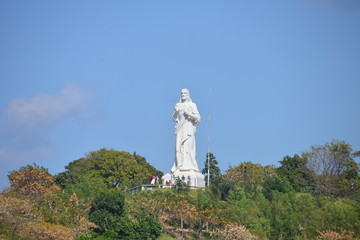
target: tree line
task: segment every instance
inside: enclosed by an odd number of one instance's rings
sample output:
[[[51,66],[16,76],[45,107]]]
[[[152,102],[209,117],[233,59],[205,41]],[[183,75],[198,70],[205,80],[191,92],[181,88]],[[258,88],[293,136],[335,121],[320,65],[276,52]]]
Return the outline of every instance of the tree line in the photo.
[[[83,157],[68,164],[64,171],[53,176],[44,168],[35,164],[22,167],[9,173],[10,187],[0,194],[0,239],[77,239],[81,240],[94,239],[100,240],[125,239],[281,239],[358,239],[360,235],[360,188],[359,165],[355,160],[360,155],[360,151],[353,151],[352,146],[344,141],[334,140],[323,145],[311,147],[309,151],[285,157],[280,161],[278,168],[272,165],[264,166],[245,161],[230,167],[222,173],[218,166],[218,161],[213,153],[207,153],[203,174],[210,179],[205,190],[193,190],[186,181],[179,179],[169,188],[158,188],[134,194],[133,190],[151,181],[151,176],[162,177],[163,173],[147,162],[145,158],[135,153],[110,149],[102,149],[90,152]]]

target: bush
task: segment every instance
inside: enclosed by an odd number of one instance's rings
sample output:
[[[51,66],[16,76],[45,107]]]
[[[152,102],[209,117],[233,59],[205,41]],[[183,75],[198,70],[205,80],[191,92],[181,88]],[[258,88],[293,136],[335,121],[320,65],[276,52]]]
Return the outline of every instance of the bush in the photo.
[[[99,195],[95,198],[92,204],[92,209],[90,214],[90,218],[99,228],[95,230],[98,234],[97,237],[104,237],[104,239],[120,239],[129,240],[136,239],[140,240],[155,239],[161,235],[161,225],[157,219],[146,214],[141,215],[136,217],[135,221],[131,221],[125,214],[125,197],[123,193],[115,190],[112,190]]]
[[[344,231],[344,230],[340,232],[341,233],[330,231],[325,231],[319,232],[319,237],[318,235],[317,239],[328,240],[353,240],[357,239],[352,236],[354,236],[354,232],[348,231]]]
[[[232,224],[228,224],[223,228],[225,229],[218,230],[216,235],[218,235],[219,239],[230,240],[254,240],[258,239],[257,237],[253,235],[243,226],[236,225]]]
[[[89,217],[90,221],[94,222],[98,227],[97,232],[103,233],[109,230],[116,230],[120,218],[124,216],[125,198],[123,193],[119,191],[113,191],[109,191],[97,196],[92,203],[91,211]]]

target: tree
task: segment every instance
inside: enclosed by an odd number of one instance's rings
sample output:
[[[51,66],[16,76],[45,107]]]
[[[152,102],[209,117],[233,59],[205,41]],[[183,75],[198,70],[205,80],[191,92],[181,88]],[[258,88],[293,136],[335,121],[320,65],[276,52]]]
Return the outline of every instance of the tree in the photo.
[[[133,155],[135,161],[139,164],[143,166],[149,171],[150,177],[149,177],[143,181],[144,184],[148,184],[151,180],[151,176],[156,176],[160,178],[163,176],[163,172],[162,172],[158,170],[146,161],[146,158],[139,155],[134,152]]]
[[[120,219],[125,216],[125,197],[123,193],[115,190],[111,190],[98,195],[93,201],[92,204],[91,211],[89,215],[91,221],[95,223],[99,227],[98,231],[102,232],[106,232],[108,230],[115,230]]]
[[[91,203],[96,196],[96,195],[100,194],[108,189],[105,183],[99,178],[90,178],[83,176],[79,176],[78,180],[75,183],[66,185],[63,190],[64,194],[65,195],[69,197],[73,195],[74,194],[76,194],[79,199],[81,199],[82,203],[89,204]]]
[[[291,184],[295,191],[302,192],[313,192],[314,186],[313,172],[307,167],[307,158],[302,158],[298,155],[296,153],[293,157],[285,156],[282,161],[280,161],[281,166],[276,169],[276,171],[280,177],[287,179]]]
[[[52,177],[45,168],[35,165],[22,167],[18,171],[13,171],[9,174],[9,178],[11,185],[11,191],[5,194],[0,194],[0,232],[3,224],[12,230],[12,239],[16,239],[15,235],[21,236],[27,239],[72,239],[84,233],[87,233],[89,228],[96,226],[87,221],[86,217],[89,209],[87,205],[81,204],[75,193],[70,197],[64,194],[60,187],[56,185]]]
[[[245,227],[240,225],[232,224],[228,224],[226,225],[225,225],[224,229],[218,230],[215,235],[220,239],[229,240],[256,240],[259,238],[254,235]]]
[[[359,167],[353,157],[358,156],[357,152],[353,152],[351,145],[344,141],[334,140],[334,138],[331,142],[321,146],[315,146],[311,147],[311,151],[303,153],[302,156],[306,159],[308,168],[315,173],[315,192],[321,194],[348,197],[353,197],[359,189]]]
[[[190,177],[189,176],[186,182],[181,179],[179,178],[181,177],[176,177],[174,184],[172,184],[172,189],[176,192],[181,193],[185,193],[185,194],[189,192],[190,191],[190,187],[191,183]]]
[[[272,166],[263,166],[259,164],[254,164],[250,162],[244,162],[235,167],[230,167],[230,169],[226,171],[224,175],[225,179],[226,179],[236,184],[237,186],[254,185],[264,182],[267,177],[272,176],[276,174],[275,168]]]
[[[83,175],[89,178],[100,178],[110,187],[125,187],[133,184],[140,183],[152,176],[152,173],[157,171],[151,165],[146,162],[146,159],[136,154],[131,154],[125,151],[109,150],[104,148],[97,151],[90,152],[83,158],[71,162],[68,166],[64,167],[69,171],[70,175]]]
[[[274,192],[279,193],[286,193],[293,192],[294,190],[290,183],[287,179],[280,176],[270,176],[272,177],[268,177],[263,183],[263,193],[266,198],[271,201],[273,198],[273,196]]]
[[[47,169],[33,164],[35,165],[28,165],[19,169],[20,170],[10,172],[8,176],[11,186],[12,191],[34,198],[40,198],[45,195],[49,195],[61,189],[55,184],[52,176],[49,174]]]
[[[142,240],[153,239],[157,239],[161,232],[161,226],[156,218],[145,214],[138,216],[136,220],[132,221],[128,218],[125,209],[125,195],[121,192],[117,190],[110,190],[97,196],[92,203],[91,211],[89,215],[91,220],[98,226],[97,233],[104,236],[111,235],[113,239],[137,239]]]
[[[231,192],[235,189],[236,185],[233,181],[229,180],[225,175],[221,175],[213,180],[210,184],[210,189],[214,197],[219,200],[226,200]]]
[[[0,233],[3,233],[7,231],[13,240],[16,237],[14,236],[19,234],[19,230],[21,226],[28,222],[35,217],[34,210],[34,204],[31,200],[27,199],[20,199],[9,194],[0,194]],[[1,240],[1,234],[0,237]]]
[[[208,152],[206,156],[206,159],[204,163],[205,164],[205,168],[202,170],[202,174],[206,175],[205,176],[205,181],[207,186],[209,185],[208,180],[208,171],[210,174],[210,184],[214,179],[219,177],[221,174],[220,168],[217,166],[218,162],[213,154],[213,153]]]
[[[354,232],[343,230],[340,233],[332,231],[327,230],[329,231],[319,231],[319,236],[315,239],[332,240],[355,240],[358,239],[354,237]]]

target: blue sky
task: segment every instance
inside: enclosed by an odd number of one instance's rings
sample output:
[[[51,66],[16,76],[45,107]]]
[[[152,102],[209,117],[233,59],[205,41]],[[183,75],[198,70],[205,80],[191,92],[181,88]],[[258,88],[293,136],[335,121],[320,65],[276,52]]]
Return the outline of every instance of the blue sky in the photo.
[[[62,171],[69,162],[80,158],[90,151],[106,148],[135,152],[147,158],[148,162],[165,173],[169,171],[173,163],[175,137],[173,133],[174,124],[171,120],[174,104],[179,100],[181,88],[189,88],[192,99],[197,105],[202,117],[197,133],[197,162],[202,169],[209,144],[223,171],[244,161],[249,161],[266,165],[276,165],[286,155],[293,155],[309,150],[311,146],[324,144],[333,138],[351,143],[354,150],[360,150],[360,5],[357,0],[212,1],[208,0],[188,1],[34,1],[0,0],[0,188],[8,185],[6,174],[10,171],[34,162],[47,168],[54,174]]]

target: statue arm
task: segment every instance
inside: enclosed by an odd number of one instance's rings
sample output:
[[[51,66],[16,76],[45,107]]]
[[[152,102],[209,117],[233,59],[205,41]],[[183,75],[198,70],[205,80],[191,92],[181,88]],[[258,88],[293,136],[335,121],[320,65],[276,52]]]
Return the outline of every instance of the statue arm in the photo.
[[[172,120],[176,122],[178,121],[178,108],[177,103],[174,108],[174,111],[172,116]]]
[[[172,116],[172,120],[176,122],[178,118],[177,117],[177,113],[175,110]]]
[[[191,107],[190,111],[188,111],[187,110],[186,115],[193,119],[196,124],[198,124],[200,121],[200,115],[197,109],[196,104],[193,104],[192,109]]]

